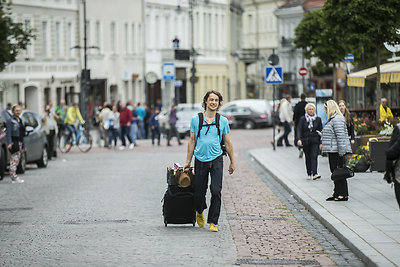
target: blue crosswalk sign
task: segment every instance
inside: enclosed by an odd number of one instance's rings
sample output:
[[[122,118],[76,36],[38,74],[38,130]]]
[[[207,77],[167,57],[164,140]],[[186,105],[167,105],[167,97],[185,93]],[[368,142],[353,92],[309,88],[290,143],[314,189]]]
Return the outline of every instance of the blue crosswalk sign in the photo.
[[[265,80],[266,84],[283,84],[282,67],[266,67],[265,72]]]

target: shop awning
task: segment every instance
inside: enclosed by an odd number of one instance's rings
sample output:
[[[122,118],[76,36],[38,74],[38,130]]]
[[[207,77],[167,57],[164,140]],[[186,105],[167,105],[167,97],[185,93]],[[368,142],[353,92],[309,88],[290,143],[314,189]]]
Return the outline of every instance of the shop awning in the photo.
[[[400,62],[395,62],[393,63],[385,63],[380,66],[381,70],[381,83],[400,83]],[[353,73],[349,74],[347,78],[347,85],[357,87],[365,87],[365,79],[371,78],[375,78],[377,73],[377,68],[373,67],[366,69]]]

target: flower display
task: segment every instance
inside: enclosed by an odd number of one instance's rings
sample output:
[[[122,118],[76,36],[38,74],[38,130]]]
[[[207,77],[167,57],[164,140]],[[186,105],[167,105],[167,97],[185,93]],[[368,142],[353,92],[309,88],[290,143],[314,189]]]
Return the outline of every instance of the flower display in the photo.
[[[366,171],[372,163],[372,159],[368,150],[368,146],[360,146],[347,162],[347,166],[352,170],[357,172],[358,171]]]

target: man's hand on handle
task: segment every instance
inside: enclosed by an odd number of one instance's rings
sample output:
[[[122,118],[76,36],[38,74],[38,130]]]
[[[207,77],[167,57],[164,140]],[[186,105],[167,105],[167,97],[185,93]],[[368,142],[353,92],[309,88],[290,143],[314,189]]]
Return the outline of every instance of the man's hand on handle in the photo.
[[[183,167],[183,169],[184,171],[188,171],[190,167],[191,162],[186,162]]]

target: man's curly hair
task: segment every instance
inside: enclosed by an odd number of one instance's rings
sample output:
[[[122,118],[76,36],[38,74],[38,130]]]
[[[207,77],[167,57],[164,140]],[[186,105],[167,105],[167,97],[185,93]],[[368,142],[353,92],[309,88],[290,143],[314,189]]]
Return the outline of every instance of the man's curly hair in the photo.
[[[208,98],[210,94],[214,94],[218,96],[219,100],[218,110],[217,108],[218,111],[219,109],[220,108],[222,104],[223,98],[220,92],[213,90],[209,90],[211,91],[208,91],[205,95],[203,99],[202,107],[203,107],[205,111],[206,109],[206,103]]]

